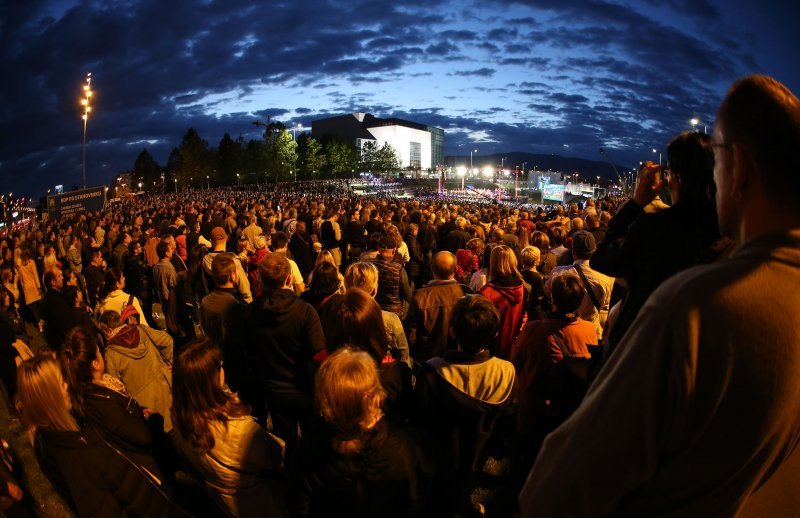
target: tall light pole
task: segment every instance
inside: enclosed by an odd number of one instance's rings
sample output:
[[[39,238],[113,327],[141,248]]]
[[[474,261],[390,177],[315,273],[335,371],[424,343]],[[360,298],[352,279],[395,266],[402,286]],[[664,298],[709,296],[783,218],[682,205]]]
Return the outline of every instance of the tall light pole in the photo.
[[[657,153],[658,152],[659,156],[659,165],[661,165],[662,161],[662,153],[658,151],[656,149],[652,149],[653,153]]]
[[[81,101],[82,106],[83,104],[84,110],[82,117],[84,122],[83,141],[83,188],[85,189],[87,185],[86,178],[86,151],[87,129],[89,113],[91,109],[90,102],[90,98],[92,94],[91,85],[91,73],[87,73],[86,79],[86,83],[83,87],[85,97]]]
[[[699,123],[699,121],[697,118],[693,118],[690,120],[690,124],[691,122],[693,132],[696,131],[696,127]]]
[[[296,131],[298,130],[302,130],[303,127],[301,123],[297,123],[292,129],[293,140],[297,141],[296,140]]]
[[[240,186],[240,174],[238,173],[236,174],[237,180],[237,187]]]
[[[174,178],[174,183],[175,191],[176,195],[178,193],[177,184],[178,181],[177,178]]]
[[[473,173],[473,153],[477,153],[477,149],[470,151],[470,170],[469,172],[471,176]]]

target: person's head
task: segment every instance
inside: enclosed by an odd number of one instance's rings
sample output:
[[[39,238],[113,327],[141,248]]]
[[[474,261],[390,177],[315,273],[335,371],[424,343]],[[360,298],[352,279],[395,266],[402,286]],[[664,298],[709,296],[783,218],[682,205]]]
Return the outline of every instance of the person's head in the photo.
[[[235,283],[236,271],[236,265],[235,260],[231,255],[220,253],[213,257],[211,268],[212,272],[212,276],[217,287],[230,287]]]
[[[211,450],[216,443],[210,425],[215,422],[227,423],[229,418],[248,414],[249,410],[239,401],[237,397],[224,389],[224,379],[223,360],[221,351],[207,339],[201,339],[185,345],[175,359],[172,374],[172,418],[178,432],[196,451],[205,452]]]
[[[716,204],[720,229],[727,235],[742,240],[743,222],[749,204],[756,201],[763,206],[772,204],[787,208],[796,206],[795,194],[800,190],[800,179],[796,174],[797,151],[800,147],[800,100],[780,82],[765,75],[752,75],[736,81],[731,87],[718,110],[712,144],[715,159],[714,180],[716,187]]]
[[[431,271],[435,280],[446,280],[453,279],[455,274],[457,263],[455,255],[448,251],[441,251],[434,255],[431,261]]]
[[[457,341],[459,349],[471,355],[487,348],[498,333],[500,324],[500,314],[491,301],[480,295],[468,295],[461,298],[454,307],[450,323],[450,333]]]
[[[373,359],[367,354],[354,348],[344,347],[330,355],[322,364],[316,377],[315,384],[316,397],[323,419],[337,431],[334,446],[339,452],[347,454],[357,453],[363,446],[362,435],[378,422],[382,415],[381,407],[386,397],[386,393],[381,385],[376,365]]]
[[[335,265],[328,262],[321,262],[316,265],[311,276],[311,280],[309,284],[309,291],[312,293],[321,297],[327,297],[337,292],[340,285],[338,269]]]
[[[529,246],[522,249],[520,253],[521,265],[523,270],[531,270],[535,269],[538,265],[541,259],[541,255],[540,251],[537,247],[533,246]]]
[[[378,250],[380,254],[386,257],[390,258],[394,256],[396,251],[397,245],[396,240],[390,235],[383,235],[380,242]]]
[[[466,242],[466,248],[474,254],[480,257],[483,253],[485,248],[485,242],[479,238],[473,238]]]
[[[78,431],[78,426],[70,411],[71,404],[66,383],[63,378],[58,363],[50,356],[40,355],[23,362],[17,369],[17,384],[18,388],[17,407],[22,423],[29,428],[44,428],[59,431]]]
[[[667,149],[668,163],[668,168],[665,174],[673,204],[683,203],[695,207],[713,207],[710,196],[713,195],[714,186],[713,181],[713,169],[714,161],[713,150],[711,146],[711,137],[703,133],[695,132],[683,132],[670,142]]]
[[[0,290],[0,310],[5,310],[9,308],[11,304],[11,301],[10,296],[8,291],[4,290]]]
[[[106,270],[104,278],[104,288],[103,290],[106,296],[113,291],[123,289],[125,286],[125,281],[123,273],[117,267],[113,267]]]
[[[572,254],[575,259],[588,259],[593,255],[596,250],[596,241],[593,235],[587,231],[581,230],[573,234],[572,243]]]
[[[550,240],[548,236],[545,232],[539,231],[535,231],[531,237],[531,245],[536,246],[541,252],[543,256],[548,253],[550,249]]]
[[[348,266],[345,272],[344,280],[345,288],[348,291],[354,288],[359,288],[374,297],[377,292],[379,274],[376,266],[369,262],[355,262]]]
[[[108,310],[101,313],[97,318],[99,327],[105,336],[111,336],[115,331],[125,325],[124,324],[121,319],[121,315],[116,311],[112,310]]]
[[[323,323],[328,351],[333,351],[347,344],[368,352],[376,363],[380,363],[383,359],[387,352],[387,336],[380,307],[370,295],[361,289],[349,289],[342,298],[334,302],[326,312]]]
[[[516,256],[511,248],[505,245],[498,245],[492,248],[490,259],[488,273],[487,277],[490,282],[494,279],[513,276],[520,277]]]
[[[98,248],[90,248],[88,253],[90,265],[91,264],[95,266],[99,266],[103,263],[102,251]]]
[[[211,231],[210,237],[210,241],[214,247],[218,248],[223,246],[227,241],[227,234],[222,227],[214,227]]]
[[[58,266],[52,266],[47,268],[45,272],[43,277],[43,281],[48,290],[61,290],[63,287],[64,279],[62,271]]]
[[[259,235],[254,238],[253,243],[254,241],[254,247],[256,251],[266,249],[268,243],[266,238],[262,235]]]
[[[551,300],[552,304],[557,311],[566,314],[574,314],[579,307],[586,293],[586,291],[581,280],[577,275],[570,273],[565,273],[556,276],[552,281],[551,286]]]
[[[324,262],[331,264],[335,266],[335,260],[333,256],[329,250],[325,249],[321,249],[317,256],[315,260],[315,266],[316,266]]]
[[[137,241],[134,241],[128,244],[128,250],[131,255],[133,255],[137,256],[141,254],[142,254],[142,248],[141,243]]]
[[[285,250],[288,246],[289,239],[286,233],[279,231],[273,234],[271,238],[272,246],[275,251],[281,251]]]
[[[279,289],[292,286],[291,266],[286,256],[280,253],[278,254],[271,254],[264,258],[259,264],[259,272],[263,287],[266,289]]]
[[[14,273],[13,269],[9,268],[3,268],[0,272],[0,278],[3,284],[8,284],[12,282],[14,278]]]
[[[556,247],[562,246],[567,236],[567,235],[563,228],[559,226],[557,226],[551,229],[552,238],[553,242]]]
[[[585,225],[587,229],[591,230],[600,227],[600,219],[598,215],[594,214],[588,214],[585,220],[586,225]]]
[[[159,259],[170,259],[172,255],[172,248],[169,243],[164,241],[160,241],[156,247],[156,253]]]
[[[576,217],[571,220],[571,230],[574,231],[579,231],[584,229],[584,221],[581,217]]]
[[[63,347],[57,356],[67,384],[73,410],[81,416],[84,412],[84,386],[101,377],[105,369],[105,363],[94,335],[81,327],[74,327],[66,336]]]

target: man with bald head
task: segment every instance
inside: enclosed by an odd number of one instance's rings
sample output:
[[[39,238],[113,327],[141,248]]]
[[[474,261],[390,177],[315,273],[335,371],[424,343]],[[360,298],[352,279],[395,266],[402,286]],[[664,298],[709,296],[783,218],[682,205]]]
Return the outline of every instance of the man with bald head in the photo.
[[[456,345],[450,343],[449,330],[450,320],[454,306],[463,295],[474,293],[467,286],[458,283],[454,278],[456,267],[456,256],[448,251],[441,251],[434,255],[431,262],[431,271],[433,278],[429,283],[417,290],[413,296],[409,313],[406,319],[407,334],[410,338],[412,357],[419,361],[424,361],[441,355]]]
[[[573,416],[548,436],[519,498],[522,516],[797,516],[800,500],[797,485],[800,475],[800,320],[791,309],[800,306],[800,208],[795,197],[800,190],[797,155],[800,144],[800,100],[783,85],[770,77],[757,75],[741,79],[732,86],[718,111],[712,139],[717,215],[720,229],[739,246],[727,260],[684,270],[668,279],[649,297]]]

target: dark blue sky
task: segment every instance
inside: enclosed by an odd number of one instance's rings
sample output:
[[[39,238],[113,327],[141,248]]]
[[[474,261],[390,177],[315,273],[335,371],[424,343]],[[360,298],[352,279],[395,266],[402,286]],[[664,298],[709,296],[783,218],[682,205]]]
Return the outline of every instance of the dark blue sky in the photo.
[[[520,2],[500,0],[383,2],[354,0],[276,2],[262,1],[5,1],[0,8],[0,51],[2,55],[0,173],[0,192],[39,196],[55,184],[81,184],[82,154],[81,89],[86,72],[92,72],[95,97],[88,128],[87,173],[89,186],[107,182],[120,171],[131,168],[137,154],[146,147],[161,165],[190,125],[215,147],[224,133],[256,139],[254,120],[270,116],[290,126],[324,116],[360,111],[405,118],[446,129],[446,154],[524,151],[599,159],[597,149],[604,146],[618,163],[629,165],[653,156],[652,148],[661,149],[695,117],[710,126],[717,106],[733,79],[752,73],[769,73],[800,93],[800,68],[797,64],[799,3],[795,1],[645,0],[640,2],[555,0]]]

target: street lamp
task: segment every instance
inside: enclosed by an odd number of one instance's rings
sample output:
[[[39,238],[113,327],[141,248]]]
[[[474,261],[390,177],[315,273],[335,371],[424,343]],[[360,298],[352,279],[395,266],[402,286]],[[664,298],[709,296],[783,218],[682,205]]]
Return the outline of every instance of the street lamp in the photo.
[[[477,153],[477,149],[470,151],[470,172],[469,170],[470,175],[473,175],[474,174],[473,165],[473,153]],[[463,185],[462,188],[463,190]]]
[[[86,181],[86,143],[88,119],[89,113],[91,109],[90,102],[90,98],[92,94],[91,85],[91,73],[87,73],[86,79],[86,83],[83,87],[85,97],[81,101],[82,106],[83,104],[84,110],[82,117],[84,122],[83,141],[83,188],[85,189],[87,184]]]
[[[695,131],[696,131],[696,127],[699,123],[699,121],[697,118],[693,118],[689,120],[692,126],[692,130]]]
[[[142,189],[142,182],[140,182],[142,181],[138,182],[139,191],[143,190]]]
[[[293,140],[297,141],[296,140],[296,131],[298,130],[302,130],[303,127],[301,123],[297,123],[292,129]]]
[[[175,193],[177,194],[178,190],[177,189],[177,182],[178,182],[177,178],[174,178]]]
[[[457,174],[462,177],[461,178],[461,187],[462,191],[464,190],[465,186],[465,180],[466,170],[463,166],[459,166],[457,169]]]
[[[210,188],[210,179],[209,175],[206,176],[207,180],[207,188],[211,189]]]
[[[663,153],[659,152],[655,149],[652,149],[653,153],[657,153],[658,152],[659,156],[659,165],[661,165],[662,161],[662,154]]]
[[[240,186],[240,174],[238,173],[236,174],[237,180],[237,187]]]

